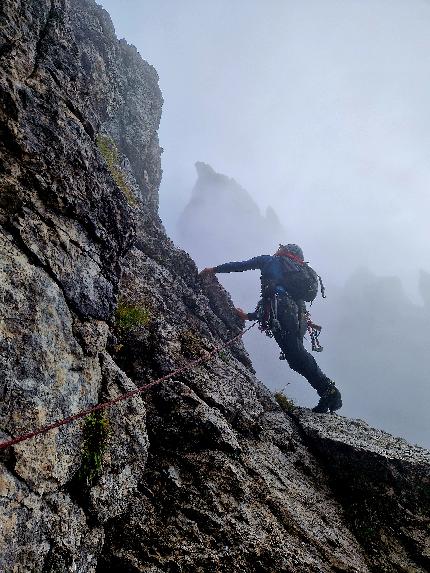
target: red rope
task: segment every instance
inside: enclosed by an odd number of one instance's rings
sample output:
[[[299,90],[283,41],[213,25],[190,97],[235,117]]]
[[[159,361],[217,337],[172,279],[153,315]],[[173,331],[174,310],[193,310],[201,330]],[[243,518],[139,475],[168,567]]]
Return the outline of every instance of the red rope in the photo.
[[[205,356],[187,363],[183,366],[149,383],[119,396],[113,399],[96,405],[72,415],[35,430],[0,443],[0,450],[30,439],[42,434],[45,434],[54,429],[69,424],[94,412],[106,409],[111,407],[117,403],[128,399],[145,391],[164,381],[204,362],[208,361],[215,355],[223,349],[229,346],[244,335],[248,331],[255,326],[255,322],[239,334],[222,345],[217,347]]]

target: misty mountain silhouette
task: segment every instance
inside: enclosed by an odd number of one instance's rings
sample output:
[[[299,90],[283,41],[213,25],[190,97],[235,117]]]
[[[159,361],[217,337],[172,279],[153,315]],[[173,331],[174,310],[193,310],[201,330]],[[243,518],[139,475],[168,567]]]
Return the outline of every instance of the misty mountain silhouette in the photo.
[[[377,276],[364,267],[356,270],[341,289],[328,288],[328,299],[324,304],[317,300],[311,311],[315,321],[323,325],[322,341],[325,351],[317,357],[324,371],[337,382],[345,396],[343,414],[362,417],[375,425],[429,447],[430,424],[426,406],[430,401],[426,357],[428,353],[428,339],[425,334],[430,328],[430,274],[420,270],[419,288],[425,306],[412,302],[405,292],[400,278]],[[189,202],[179,219],[177,240],[202,267],[211,266],[231,260],[242,260],[256,255],[272,253],[278,242],[301,242],[301,237],[289,236],[272,208],[263,216],[250,194],[233,179],[218,173],[209,165],[199,162],[196,166],[198,177]],[[288,385],[288,393],[300,404],[312,405],[316,398],[304,379],[289,370],[286,364],[277,360],[279,352],[276,344],[258,332],[252,332],[246,342],[258,375],[271,389],[279,389]],[[255,271],[218,276],[219,280],[230,292],[236,304],[249,311],[253,309],[259,297],[259,274]],[[329,285],[330,277],[324,276],[324,269],[318,269]],[[305,258],[313,258],[306,251]]]
[[[223,254],[231,259],[249,257],[266,252],[274,252],[279,242],[285,242],[286,233],[274,210],[269,207],[264,215],[249,193],[235,180],[217,172],[208,164],[197,161],[196,166],[198,178],[192,192],[192,197],[179,218],[177,237],[182,247],[195,254],[197,263],[201,265],[219,262]],[[204,253],[195,247],[201,240],[204,244]]]

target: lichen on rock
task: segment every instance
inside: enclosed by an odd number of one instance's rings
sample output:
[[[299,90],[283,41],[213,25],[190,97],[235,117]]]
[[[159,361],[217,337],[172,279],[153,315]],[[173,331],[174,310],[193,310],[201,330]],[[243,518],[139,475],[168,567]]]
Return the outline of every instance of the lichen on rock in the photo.
[[[117,147],[114,141],[108,135],[99,134],[96,139],[98,148],[105,161],[114,181],[124,194],[128,202],[132,206],[137,206],[137,200],[132,189],[132,183],[128,181],[126,171],[121,166],[119,154]],[[128,178],[130,180],[130,174]]]

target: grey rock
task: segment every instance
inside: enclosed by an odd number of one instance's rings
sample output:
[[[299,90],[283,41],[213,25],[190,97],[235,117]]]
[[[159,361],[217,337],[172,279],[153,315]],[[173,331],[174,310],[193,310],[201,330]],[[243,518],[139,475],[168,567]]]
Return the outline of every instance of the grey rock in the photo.
[[[97,359],[85,357],[73,334],[73,318],[60,289],[43,270],[29,263],[28,258],[16,248],[9,237],[0,232],[2,257],[0,289],[1,321],[1,389],[2,401],[0,407],[3,432],[7,435],[26,432],[81,410],[96,401],[101,378],[100,366]],[[32,489],[42,493],[54,490],[69,481],[79,464],[80,429],[76,426],[69,426],[60,432],[54,431],[31,442],[24,442],[16,446],[14,470],[19,477],[27,482]]]
[[[127,42],[117,40],[108,14],[92,0],[6,2],[0,6],[0,107],[2,196],[0,202],[1,245],[0,320],[1,375],[0,436],[3,440],[102,402],[116,400],[129,391],[134,394],[104,411],[110,430],[98,477],[85,480],[80,470],[85,449],[81,421],[0,452],[0,570],[9,572],[101,571],[178,572],[313,572],[424,571],[428,561],[428,461],[426,454],[355,421],[343,422],[302,411],[286,415],[256,377],[240,337],[241,325],[234,313],[232,301],[216,279],[199,276],[194,261],[167,238],[157,213],[160,157],[157,134],[162,102],[155,72]],[[349,511],[361,494],[370,497],[372,512],[363,517]],[[375,515],[379,525],[369,543],[359,525]],[[395,510],[396,532],[389,528],[385,507]],[[361,473],[361,490],[352,477]],[[150,387],[144,386],[162,377],[164,381]]]
[[[138,395],[126,401],[118,403],[107,413],[110,433],[107,452],[104,458],[102,475],[98,481],[89,491],[89,508],[98,521],[102,523],[127,512],[129,506],[133,501],[139,483],[142,479],[147,459],[148,439],[146,428],[146,415],[145,406],[141,397]],[[107,353],[101,356],[104,391],[102,395],[102,401],[111,400],[127,392],[133,391],[137,388],[116,365]]]
[[[429,530],[430,500],[428,494],[430,490],[430,452],[420,447],[411,445],[404,440],[370,427],[362,420],[351,420],[338,415],[326,416],[313,414],[307,410],[296,408],[293,416],[298,422],[313,450],[317,451],[327,470],[336,496],[340,501],[357,537],[372,555],[376,570],[389,571],[402,567],[411,571],[426,571],[430,564],[430,541]]]

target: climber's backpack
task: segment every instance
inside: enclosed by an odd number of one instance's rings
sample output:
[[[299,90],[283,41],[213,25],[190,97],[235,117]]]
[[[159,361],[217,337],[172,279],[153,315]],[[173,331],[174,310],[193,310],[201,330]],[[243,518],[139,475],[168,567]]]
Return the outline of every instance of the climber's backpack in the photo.
[[[323,298],[325,298],[324,289],[321,278],[306,262],[303,262],[289,256],[282,256],[284,271],[284,279],[285,287],[289,294],[296,300],[302,300],[308,302],[312,302],[316,297],[318,293],[319,285],[321,286],[321,291]]]

